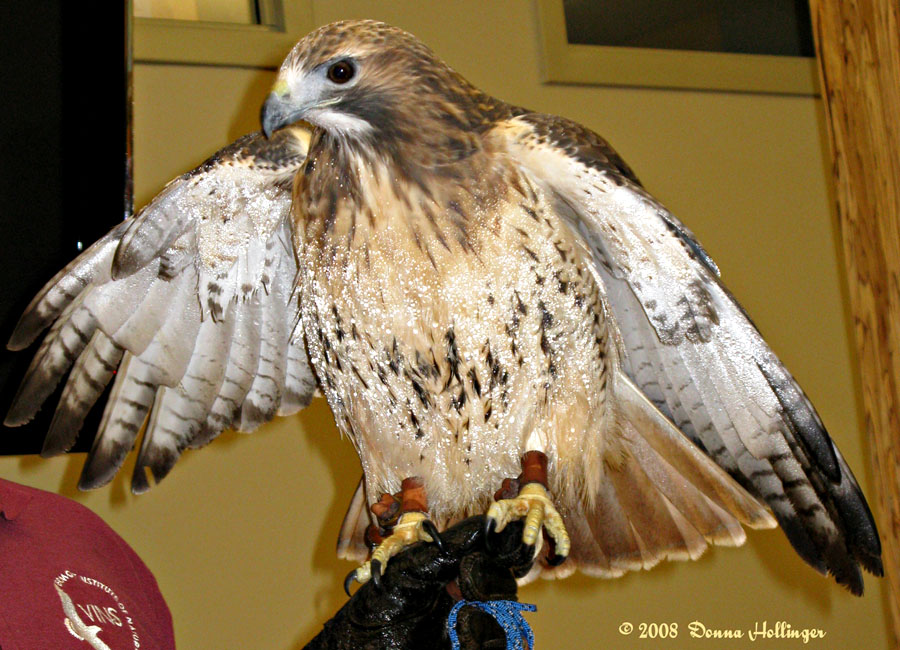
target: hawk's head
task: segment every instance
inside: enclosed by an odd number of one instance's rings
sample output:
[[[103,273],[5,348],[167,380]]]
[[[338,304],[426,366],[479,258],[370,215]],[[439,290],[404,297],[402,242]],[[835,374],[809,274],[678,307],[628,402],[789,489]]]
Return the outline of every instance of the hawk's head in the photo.
[[[284,126],[302,119],[320,127],[332,135],[345,140],[392,144],[416,141],[426,131],[477,131],[502,104],[483,94],[440,60],[430,49],[407,32],[380,22],[365,20],[333,23],[310,33],[296,45],[282,65],[277,80],[261,112],[263,130],[267,135]]]

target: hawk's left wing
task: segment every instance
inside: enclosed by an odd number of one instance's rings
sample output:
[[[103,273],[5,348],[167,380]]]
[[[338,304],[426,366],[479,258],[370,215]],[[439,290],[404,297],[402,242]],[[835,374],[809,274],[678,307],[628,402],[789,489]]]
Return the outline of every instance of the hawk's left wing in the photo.
[[[148,467],[157,481],[162,480],[185,448],[203,445],[228,427],[249,432],[278,413],[291,413],[308,404],[316,387],[298,322],[299,310],[294,286],[297,269],[292,243],[291,198],[293,180],[306,155],[310,132],[296,125],[265,138],[260,132],[243,137],[171,183],[133,218],[122,222],[55,276],[29,305],[7,345],[14,351],[28,346],[45,328],[51,327],[26,374],[5,421],[9,427],[28,422],[72,367],[42,451],[46,455],[60,453],[72,447],[85,416],[111,380],[114,385],[79,484],[83,488],[98,487],[111,479],[147,423],[131,486],[136,493],[150,488],[145,471]]]
[[[525,114],[499,124],[490,135],[545,192],[589,251],[595,277],[606,292],[621,338],[622,369],[658,410],[752,494],[769,506],[797,552],[818,571],[831,574],[855,593],[863,591],[859,565],[876,574],[881,574],[880,544],[871,513],[849,468],[831,441],[812,405],[719,279],[716,266],[689,230],[647,193],[617,161],[618,157],[599,136],[571,121],[547,115]]]

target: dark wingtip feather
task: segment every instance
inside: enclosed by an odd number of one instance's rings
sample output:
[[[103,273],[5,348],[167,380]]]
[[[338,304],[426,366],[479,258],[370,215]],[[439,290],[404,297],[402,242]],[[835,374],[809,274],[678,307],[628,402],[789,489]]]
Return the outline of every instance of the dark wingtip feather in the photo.
[[[147,467],[139,464],[135,466],[132,476],[131,487],[132,493],[137,495],[146,493],[151,487],[147,474]]]
[[[131,449],[130,445],[123,444],[119,442],[108,443],[107,448],[100,452],[101,447],[95,441],[95,446],[91,451],[81,473],[78,485],[80,490],[89,490],[101,487],[109,483],[120,468]]]
[[[25,425],[33,419],[35,412],[28,416],[26,409],[18,404],[18,393],[16,398],[14,398],[13,403],[4,420],[4,426],[11,428]]]
[[[832,576],[837,583],[846,588],[854,595],[859,596],[863,593],[863,578],[858,563],[865,564],[848,546],[839,541],[823,549],[811,538],[807,530],[799,519],[794,519],[779,517],[776,511],[776,516],[779,520],[779,524],[792,547],[805,562],[819,573]]]
[[[129,222],[123,221],[83,252],[51,278],[31,301],[19,319],[7,343],[8,349],[16,351],[28,347],[81,293],[95,278],[99,271],[102,276],[111,251],[111,246],[115,245]]]
[[[71,413],[62,414],[58,409],[51,423],[49,431],[44,440],[41,452],[42,457],[47,458],[62,454],[70,450],[74,445],[83,423],[83,418],[73,418]]]
[[[19,351],[23,350],[32,344],[39,334],[46,328],[49,323],[38,317],[34,311],[28,309],[19,319],[6,345],[7,349],[11,351]]]
[[[864,583],[862,573],[858,565],[855,561],[852,561],[831,573],[837,583],[847,589],[853,595],[859,597],[863,595],[864,591]]]
[[[843,471],[842,482],[833,488],[833,497],[846,532],[848,547],[854,558],[872,575],[883,576],[882,547],[875,520],[867,502],[842,456],[838,455],[838,461]]]
[[[864,498],[850,475],[845,473],[842,477],[843,489],[833,485],[827,489],[835,508],[835,524],[840,532],[840,538],[831,540],[811,536],[800,518],[779,518],[779,523],[793,548],[804,561],[822,574],[831,575],[837,583],[845,587],[854,595],[861,596],[864,590],[864,582],[860,567],[876,577],[883,577],[883,566],[881,558],[881,546],[874,520]],[[849,482],[851,490],[846,489]]]
[[[58,317],[61,312],[75,299],[80,291],[67,293],[65,302],[54,306],[46,304],[48,293],[60,290],[60,286],[70,277],[65,274],[79,261],[77,259],[52,278],[32,300],[20,317],[7,343],[7,349],[14,351],[20,351],[30,346],[44,330],[48,328]],[[83,289],[84,282],[76,277],[75,282],[80,282]]]
[[[152,442],[143,448],[140,453],[133,472],[131,488],[133,493],[142,494],[148,491],[151,486],[147,476],[147,469],[149,469],[156,484],[160,483],[171,470],[181,454],[166,448],[152,446]]]
[[[882,560],[880,556],[872,556],[862,555],[857,557],[864,569],[872,575],[876,577],[884,577],[884,569]]]
[[[814,465],[812,470],[819,473],[823,501],[833,503],[835,522],[843,538],[819,551],[814,544],[806,549],[824,561],[829,573],[852,593],[858,596],[863,594],[863,580],[860,566],[873,575],[883,576],[880,540],[872,513],[852,473],[824,427],[808,398],[790,374],[773,355],[757,365],[772,389],[782,408],[785,422]],[[814,567],[819,568],[801,548],[802,539],[792,533],[782,524],[792,544],[801,556]]]
[[[48,377],[45,372],[37,373],[38,368],[30,369],[30,370],[21,383],[13,399],[4,421],[4,425],[8,427],[15,427],[27,424],[34,418],[47,398],[58,385],[60,377],[52,375]]]
[[[864,589],[863,575],[857,560],[842,543],[826,550],[825,554],[829,572],[834,578],[836,582],[849,590],[853,595],[861,596]]]
[[[834,445],[824,426],[807,397],[791,375],[773,355],[762,363],[757,362],[757,366],[768,383],[782,408],[784,416],[810,456],[829,481],[838,482],[842,479]]]
[[[248,398],[244,403],[241,410],[240,422],[241,430],[246,431],[250,431],[255,429],[262,424],[274,418],[277,413],[277,406],[275,406],[280,400],[273,400],[272,405],[262,408],[255,404]]]
[[[779,509],[773,509],[773,513],[778,521],[779,525],[795,552],[810,566],[823,575],[828,574],[828,568],[817,546],[800,520],[793,517],[789,517]]]
[[[208,444],[222,433],[226,427],[226,423],[220,421],[216,426],[211,426],[208,418],[207,422],[203,423],[199,428],[196,434],[191,437],[189,447],[193,449],[198,449]]]

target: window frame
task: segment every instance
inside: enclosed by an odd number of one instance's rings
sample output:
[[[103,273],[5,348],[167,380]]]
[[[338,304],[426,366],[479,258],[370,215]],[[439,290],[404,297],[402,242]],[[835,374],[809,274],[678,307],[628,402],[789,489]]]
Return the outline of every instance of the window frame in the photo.
[[[302,36],[313,28],[312,0],[269,0],[262,3],[263,25],[244,25],[227,23],[162,19],[134,18],[134,62],[139,63],[176,63],[277,69],[288,52]]]
[[[543,63],[543,81],[551,83],[562,83],[659,88],[749,92],[811,96],[820,95],[815,58],[769,55],[762,55],[569,44],[567,40],[563,0],[537,0]]]

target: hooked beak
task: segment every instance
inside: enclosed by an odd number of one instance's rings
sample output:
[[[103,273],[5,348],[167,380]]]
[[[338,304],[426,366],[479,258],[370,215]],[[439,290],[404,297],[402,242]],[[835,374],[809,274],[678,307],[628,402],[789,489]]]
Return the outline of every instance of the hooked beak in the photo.
[[[282,81],[275,85],[262,106],[260,116],[261,124],[264,134],[268,139],[276,130],[302,119],[307,107],[293,103],[290,92]]]

